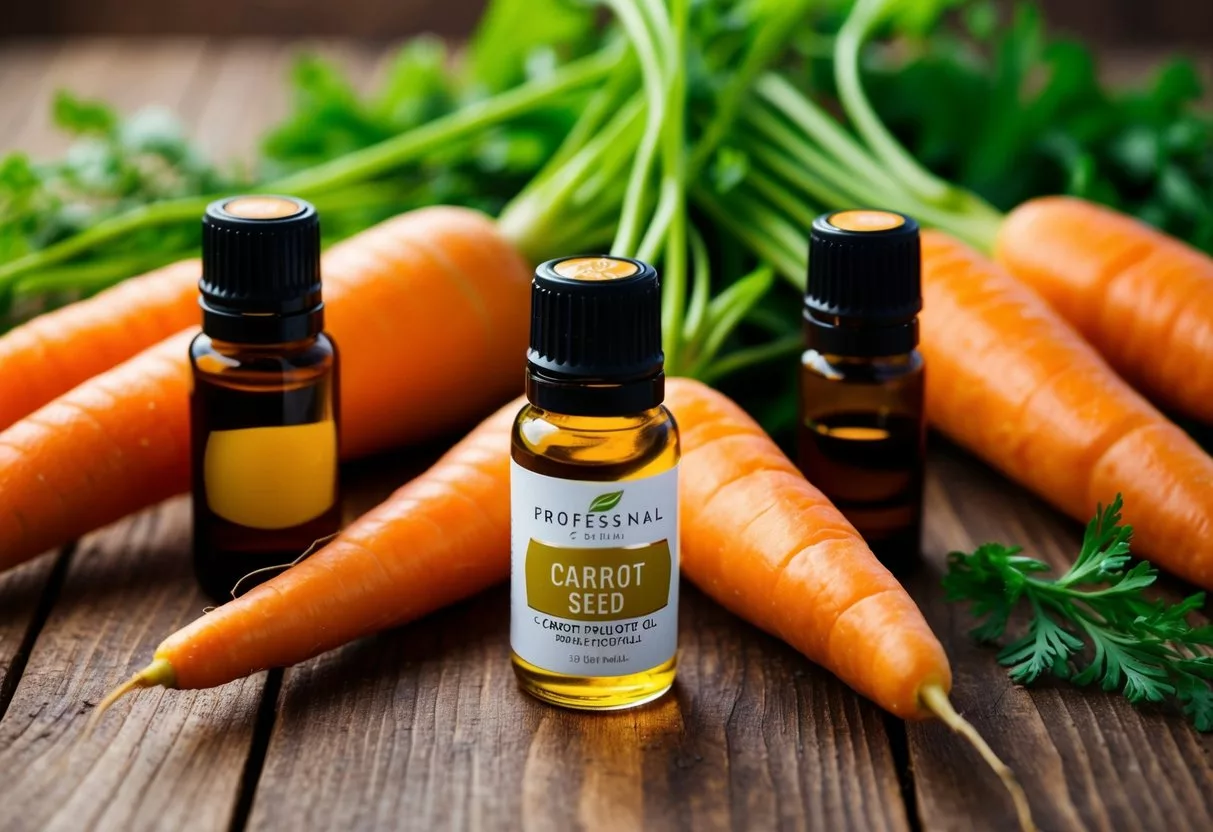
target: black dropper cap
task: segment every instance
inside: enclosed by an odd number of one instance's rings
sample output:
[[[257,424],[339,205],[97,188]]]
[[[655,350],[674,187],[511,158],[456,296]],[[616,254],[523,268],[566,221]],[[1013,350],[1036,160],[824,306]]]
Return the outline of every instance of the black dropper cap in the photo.
[[[201,300],[204,331],[215,339],[240,343],[281,343],[313,336],[323,329],[323,307],[321,298],[319,218],[314,207],[306,201],[289,196],[253,195],[229,197],[210,203],[203,218]]]
[[[659,275],[652,266],[634,259],[602,255],[559,258],[543,263],[536,270],[532,285],[530,345],[527,355],[527,392],[529,400],[539,408],[567,415],[619,415],[635,413],[660,405],[664,398],[664,384]]]
[[[912,218],[895,212],[856,210],[827,213],[815,219],[810,233],[808,277],[804,302],[804,315],[807,346],[821,353],[854,357],[900,355],[914,350],[918,343],[918,314],[922,308],[919,227]]]

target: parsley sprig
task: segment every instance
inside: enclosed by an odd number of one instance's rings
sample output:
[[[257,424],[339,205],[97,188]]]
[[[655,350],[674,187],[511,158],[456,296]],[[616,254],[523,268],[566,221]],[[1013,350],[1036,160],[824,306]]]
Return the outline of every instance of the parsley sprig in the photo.
[[[1173,604],[1147,598],[1144,591],[1157,580],[1157,571],[1146,562],[1132,560],[1130,553],[1131,526],[1121,524],[1122,499],[1119,494],[1108,508],[1100,507],[1086,529],[1079,557],[1059,578],[1041,577],[1051,566],[1021,553],[1023,549],[990,542],[970,554],[955,552],[949,555],[949,570],[943,581],[948,601],[969,601],[973,615],[981,621],[971,634],[982,643],[1003,640],[1014,613],[1025,609],[1030,615],[1025,632],[1004,646],[997,657],[1015,682],[1027,685],[1048,673],[1081,686],[1097,683],[1106,691],[1120,690],[1131,703],[1177,700],[1198,731],[1213,731],[1213,659],[1206,649],[1213,644],[1213,627],[1190,625],[1188,615],[1202,607],[1205,595],[1199,592]]]

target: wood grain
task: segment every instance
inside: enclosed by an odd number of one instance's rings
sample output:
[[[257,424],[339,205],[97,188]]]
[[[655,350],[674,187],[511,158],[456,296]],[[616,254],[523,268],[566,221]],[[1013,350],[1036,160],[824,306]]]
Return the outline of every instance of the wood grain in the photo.
[[[207,603],[194,587],[188,561],[189,515],[186,500],[179,499],[90,536],[78,545],[58,601],[38,638],[0,728],[0,787],[4,829],[228,829],[238,799],[265,673],[219,689],[199,692],[144,690],[117,704],[89,737],[82,734],[93,707],[103,695],[148,661],[161,638],[200,614]]]
[[[945,602],[939,584],[948,550],[970,550],[987,541],[1017,543],[1063,570],[1075,558],[1081,539],[1081,528],[942,440],[933,450],[927,500],[926,563],[908,585],[953,660],[955,674],[954,703],[1020,777],[1043,830],[1205,830],[1213,828],[1213,772],[1209,756],[1213,743],[1192,730],[1179,713],[1156,707],[1133,708],[1118,694],[1045,682],[1029,690],[1012,684],[995,659],[996,649],[974,645],[967,632],[974,625],[965,608]],[[985,816],[991,829],[1016,829],[1009,802],[964,743],[937,724],[911,724],[907,730],[919,812],[925,829],[971,830],[971,818]],[[1173,601],[1179,595],[1170,589],[1166,593]]]
[[[32,645],[55,598],[58,581],[52,582],[52,574],[66,564],[59,563],[67,554],[49,553],[37,559],[0,576],[0,719],[4,715],[18,681],[24,669]]]
[[[508,661],[508,590],[505,586],[413,625],[350,646],[288,671],[250,822],[250,828],[551,829],[722,829],[907,830],[908,826],[881,713],[784,646],[729,615],[687,585],[683,597],[679,679],[673,692],[654,704],[634,711],[589,715],[549,708],[517,691]]]

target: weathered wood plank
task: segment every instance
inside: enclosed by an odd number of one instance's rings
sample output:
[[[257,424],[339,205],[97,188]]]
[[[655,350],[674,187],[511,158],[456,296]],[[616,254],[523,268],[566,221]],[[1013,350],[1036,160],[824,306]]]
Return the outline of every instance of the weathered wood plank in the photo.
[[[227,829],[237,800],[265,677],[263,673],[224,688],[201,692],[145,691],[120,702],[89,737],[81,735],[96,701],[149,659],[161,638],[200,614],[207,603],[193,585],[188,562],[189,516],[187,501],[179,499],[89,536],[78,545],[59,599],[37,641],[0,728],[0,751],[5,829]]]
[[[995,659],[996,650],[975,645],[967,634],[974,623],[962,607],[944,602],[939,584],[948,550],[969,550],[989,540],[1016,544],[1062,568],[1075,558],[1082,529],[958,450],[942,443],[934,449],[928,494],[926,564],[911,580],[912,591],[951,656],[955,675],[954,702],[1020,777],[1043,830],[1107,829],[1198,830],[1213,828],[1213,773],[1209,756],[1213,743],[1192,730],[1178,714],[1158,708],[1135,709],[1119,695],[1047,682],[1029,691],[1012,684]],[[922,827],[943,830],[972,830],[974,817],[986,818],[990,829],[1016,829],[1007,798],[964,743],[937,724],[915,724],[908,727],[908,742]]]
[[[269,126],[280,122],[290,111],[292,104],[291,68],[298,57],[305,54],[318,56],[339,66],[356,90],[367,91],[378,76],[376,66],[385,50],[348,41],[310,40],[290,42],[242,39],[212,44],[205,62],[211,86],[207,103],[192,121],[202,150],[208,158],[216,161],[241,160],[248,162],[255,160],[260,142]]]
[[[51,109],[55,91],[64,89],[86,98],[99,97],[114,105],[125,115],[144,106],[160,105],[174,111],[185,106],[191,79],[198,70],[204,42],[197,39],[137,42],[103,39],[86,39],[59,47],[45,44],[48,66],[34,89],[32,106],[24,108],[19,130],[1,137],[7,146],[25,150],[38,159],[60,158],[72,140],[54,128]]]
[[[502,587],[431,618],[332,653],[287,672],[279,711],[250,820],[250,828],[393,828],[662,829],[774,828],[838,830],[903,830],[908,826],[881,713],[792,651],[721,610],[690,587],[684,587],[680,678],[672,694],[644,709],[608,714],[583,714],[546,707],[517,691],[508,661],[508,590]]]
[[[52,598],[46,595],[52,591],[52,574],[62,554],[48,554],[0,576],[0,718],[4,714],[25,664],[37,630]]]

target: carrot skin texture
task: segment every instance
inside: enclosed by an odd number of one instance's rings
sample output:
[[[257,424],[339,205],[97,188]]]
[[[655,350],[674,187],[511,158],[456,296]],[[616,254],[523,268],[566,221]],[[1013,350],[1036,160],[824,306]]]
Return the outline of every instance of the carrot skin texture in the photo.
[[[838,510],[797,472],[796,468],[751,418],[724,396],[690,379],[671,379],[667,386],[667,403],[682,428],[681,498],[682,573],[721,605],[791,645],[885,709],[902,718],[930,718],[919,699],[919,690],[928,683],[951,689],[951,671],[946,655],[915,603]]]
[[[1124,519],[1134,527],[1135,549],[1154,563],[1207,589],[1213,585],[1213,462],[1200,447],[1122,380],[1068,322],[1033,290],[972,249],[934,230],[922,236],[924,305],[921,348],[927,363],[927,414],[932,424],[970,451],[1079,521],[1088,519],[1098,504],[1108,505],[1118,492],[1124,494]]]
[[[0,337],[0,431],[8,427],[79,384],[115,366],[201,320],[197,289],[202,267],[197,259],[175,263],[123,282],[96,295],[39,316]]]
[[[181,360],[193,334],[185,332],[71,391],[0,434],[0,495],[4,495],[0,519],[0,571],[112,521],[136,509],[180,493],[189,484],[188,401],[190,380],[188,365]]]
[[[506,578],[509,568],[509,433],[522,401],[508,403],[466,437],[421,476],[407,484],[310,558],[179,630],[160,645],[155,657],[168,660],[174,669],[176,688],[201,688],[219,685],[268,667],[294,664],[368,634],[404,623],[472,595]]]
[[[424,438],[454,427],[520,391],[527,335],[530,270],[486,216],[467,209],[439,207],[410,212],[353,237],[325,255],[326,313],[341,361],[342,457],[348,459]],[[0,572],[86,532],[189,489],[189,346],[190,330],[82,384],[0,434]],[[151,449],[144,444],[150,436],[158,437]]]
[[[333,335],[341,360],[342,454],[352,458],[441,433],[521,392],[528,336],[531,269],[487,215],[465,208],[438,206],[413,211],[389,220],[332,248],[322,259],[327,331]]]
[[[1125,379],[1162,406],[1213,424],[1213,258],[1162,232],[1117,211],[1073,197],[1045,197],[1026,202],[1011,212],[1000,228],[995,247],[996,259],[1018,278],[1034,288],[1084,336]]]

